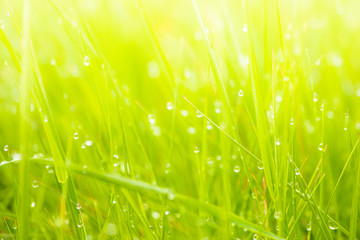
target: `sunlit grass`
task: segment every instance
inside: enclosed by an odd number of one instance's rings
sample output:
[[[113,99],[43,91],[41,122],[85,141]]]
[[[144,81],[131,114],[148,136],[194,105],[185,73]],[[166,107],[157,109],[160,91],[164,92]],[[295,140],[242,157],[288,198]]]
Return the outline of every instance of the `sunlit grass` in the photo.
[[[0,1],[0,117],[0,217],[0,234],[2,239],[348,239],[359,239],[358,227],[360,172],[359,160],[360,100],[360,21],[357,10],[360,6],[358,1],[275,1],[191,0],[185,1],[141,0],[133,1],[121,0],[7,1]]]

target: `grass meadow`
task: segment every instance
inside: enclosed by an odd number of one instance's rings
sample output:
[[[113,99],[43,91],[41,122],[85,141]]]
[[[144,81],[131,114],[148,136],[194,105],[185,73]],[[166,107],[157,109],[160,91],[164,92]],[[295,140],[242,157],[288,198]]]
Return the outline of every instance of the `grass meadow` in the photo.
[[[359,221],[360,175],[359,147],[360,113],[360,2],[356,0],[237,0],[0,0],[0,239],[150,239],[154,240],[177,239],[259,239],[360,239]]]

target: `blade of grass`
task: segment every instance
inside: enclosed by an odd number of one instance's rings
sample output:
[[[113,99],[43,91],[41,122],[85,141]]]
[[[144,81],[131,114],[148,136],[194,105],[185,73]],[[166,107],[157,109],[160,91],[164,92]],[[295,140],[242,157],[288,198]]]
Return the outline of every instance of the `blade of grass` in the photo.
[[[210,204],[203,203],[190,197],[175,193],[171,190],[167,188],[162,188],[158,186],[144,182],[127,178],[117,175],[97,172],[89,170],[85,171],[82,167],[74,165],[69,165],[69,170],[75,173],[93,178],[102,181],[118,185],[123,187],[129,189],[139,192],[152,192],[157,193],[166,197],[171,200],[175,200],[175,199],[183,204],[198,208],[208,212],[216,216],[221,218],[224,213],[222,209],[214,205]],[[257,226],[257,225],[246,220],[232,213],[227,212],[227,215],[230,221],[237,223],[241,227],[246,228],[251,231],[258,234],[268,237],[272,239],[282,239],[282,238]]]
[[[29,93],[31,88],[31,78],[29,62],[29,45],[31,37],[30,32],[30,0],[23,0],[23,28],[22,51],[22,61],[23,69],[20,82],[20,114],[21,118],[20,123],[20,146],[25,160],[20,163],[19,175],[18,198],[17,209],[18,229],[19,239],[28,239],[30,231],[30,185],[29,164],[28,157],[31,146],[29,146],[30,142],[30,130],[29,126],[30,110],[30,97]]]

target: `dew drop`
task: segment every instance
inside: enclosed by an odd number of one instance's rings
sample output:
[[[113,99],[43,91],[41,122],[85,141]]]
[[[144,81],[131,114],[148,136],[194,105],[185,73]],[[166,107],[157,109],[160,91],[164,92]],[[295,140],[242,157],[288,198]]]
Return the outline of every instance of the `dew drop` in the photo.
[[[89,56],[85,56],[84,59],[84,64],[85,66],[89,66],[90,64],[90,60]]]
[[[297,168],[295,168],[295,175],[299,176],[300,174],[300,170]]]
[[[93,141],[89,140],[87,140],[86,142],[85,140],[85,145],[88,146],[92,146],[93,145]]]
[[[54,171],[51,165],[46,165],[46,168],[49,174],[55,173],[54,172]]]
[[[200,118],[203,117],[203,113],[198,110],[196,112],[196,117]]]
[[[194,153],[199,153],[200,150],[199,149],[196,145],[194,148]]]
[[[184,109],[180,111],[180,112],[183,117],[187,117],[188,115],[188,111]]]
[[[189,134],[195,134],[196,133],[196,129],[193,127],[189,127],[188,130],[187,130]]]
[[[280,140],[281,139],[277,139],[275,143],[278,147],[281,143]]]
[[[155,219],[159,219],[160,218],[160,214],[156,211],[153,211],[152,213],[152,217]]]
[[[76,204],[76,207],[79,211],[81,208],[81,206],[79,202]]]
[[[238,92],[238,96],[241,97],[243,97],[243,90],[239,90]]]
[[[75,140],[79,139],[79,135],[76,131],[73,135],[73,137]]]
[[[239,173],[240,171],[240,166],[239,165],[235,165],[234,167],[234,171],[235,173]]]
[[[35,179],[32,183],[32,187],[34,188],[38,188],[39,186],[39,182],[36,180]]]
[[[148,61],[147,68],[149,77],[153,79],[157,79],[160,75],[160,69],[159,64],[155,61],[150,61],[149,63]]]
[[[264,168],[262,164],[263,163],[258,162],[257,166],[259,170],[263,170]]]
[[[279,211],[275,211],[274,216],[275,219],[280,219],[281,215],[281,212]]]
[[[330,119],[331,119],[335,116],[334,115],[333,111],[328,111],[327,113],[327,117]]]
[[[332,221],[328,221],[328,225],[331,230],[337,230],[338,229],[338,225],[337,225],[333,222]]]
[[[291,126],[295,125],[294,124],[294,118],[291,118],[290,123]]]
[[[79,228],[83,227],[83,221],[81,220],[79,220],[77,224],[78,229]]]
[[[277,102],[281,102],[282,101],[282,97],[283,96],[279,95],[275,97],[275,101]]]
[[[36,207],[35,206],[35,202],[32,202],[31,205],[32,208]]]
[[[167,196],[169,200],[174,200],[175,198],[175,194],[171,191],[169,191]]]
[[[151,125],[154,125],[155,123],[155,117],[151,114],[148,115],[148,120]]]
[[[307,224],[307,228],[306,226],[307,231],[311,231],[311,221],[308,221],[310,222]]]
[[[313,102],[317,102],[318,100],[318,95],[315,91],[313,94]]]
[[[247,31],[248,33],[248,25],[247,24],[243,24],[242,31],[246,33]]]
[[[320,151],[323,151],[324,150],[323,145],[323,143],[320,143],[318,147],[319,152]]]
[[[4,147],[4,151],[7,152],[9,149],[8,145],[5,145]]]
[[[167,102],[166,108],[168,109],[166,110],[173,110],[174,107],[172,102]]]
[[[320,111],[324,111],[324,104],[322,104],[320,108]]]

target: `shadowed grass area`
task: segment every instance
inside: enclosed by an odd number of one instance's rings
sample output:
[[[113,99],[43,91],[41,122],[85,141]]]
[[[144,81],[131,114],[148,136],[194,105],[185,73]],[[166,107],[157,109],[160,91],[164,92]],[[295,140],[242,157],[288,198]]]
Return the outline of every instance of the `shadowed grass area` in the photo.
[[[184,1],[142,0],[66,0],[62,1],[44,0],[2,0],[0,4],[0,187],[0,239],[280,239],[356,239],[360,237],[358,228],[360,173],[359,156],[360,104],[360,45],[360,19],[357,12],[360,2],[353,0],[346,1],[222,0],[188,0]]]

